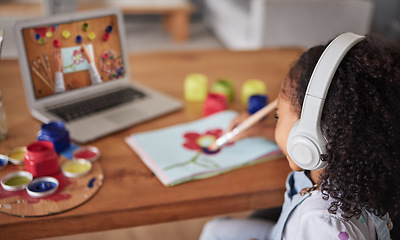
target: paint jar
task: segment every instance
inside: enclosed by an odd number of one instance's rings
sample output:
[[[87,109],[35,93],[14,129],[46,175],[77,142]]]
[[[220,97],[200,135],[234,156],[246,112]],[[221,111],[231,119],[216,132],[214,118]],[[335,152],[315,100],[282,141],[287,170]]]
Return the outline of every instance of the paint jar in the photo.
[[[82,30],[86,32],[89,28],[89,25],[86,21],[84,24],[83,22],[82,29]]]
[[[207,98],[204,103],[203,110],[203,116],[208,116],[215,113],[222,111],[227,109],[228,102],[227,97],[225,94],[215,93],[212,93],[208,94]]]
[[[52,142],[43,140],[43,141],[34,142],[27,146],[27,151],[26,151],[24,160],[25,162],[25,169],[30,172],[31,172],[34,177],[47,176],[55,174],[59,171],[58,156],[54,149]]]
[[[194,73],[186,76],[184,83],[184,93],[185,99],[186,101],[195,102],[202,102],[206,99],[208,90],[207,89],[207,85],[208,79],[205,75],[201,74]]]
[[[249,98],[247,106],[247,111],[250,115],[253,114],[262,108],[267,105],[268,101],[268,97],[265,95],[254,95]]]
[[[250,79],[252,80],[246,80],[242,87],[241,96],[241,101],[243,105],[243,106],[247,107],[248,100],[252,95],[265,94],[266,94],[266,87],[264,82],[260,80],[254,79]]]
[[[68,130],[65,128],[65,124],[63,122],[59,121],[54,121],[47,124],[42,125],[40,130],[37,135],[37,140],[39,141],[44,140],[52,142],[55,150],[58,154],[69,147],[70,145],[70,138]]]
[[[232,81],[229,79],[218,79],[213,85],[211,89],[211,93],[221,93],[226,95],[229,102],[233,102],[234,100],[234,89]]]

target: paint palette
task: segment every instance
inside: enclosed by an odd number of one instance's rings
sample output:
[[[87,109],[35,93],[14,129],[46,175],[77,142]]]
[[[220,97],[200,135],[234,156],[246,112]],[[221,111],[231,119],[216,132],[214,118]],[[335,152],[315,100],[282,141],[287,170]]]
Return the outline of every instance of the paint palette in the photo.
[[[100,63],[101,71],[103,79],[110,80],[117,79],[123,76],[124,74],[124,69],[122,57],[120,53],[118,53],[114,50],[108,50],[104,52],[103,52],[100,59]]]
[[[52,215],[73,209],[89,201],[100,189],[103,183],[104,177],[100,163],[96,162],[90,162],[91,166],[91,170],[86,174],[78,178],[70,178],[65,176],[61,170],[57,174],[47,177],[35,178],[26,185],[25,190],[17,191],[9,191],[5,185],[0,185],[0,212],[15,216],[28,217],[34,217]],[[0,172],[0,178],[4,179],[3,182],[6,183],[9,175],[15,172],[20,172],[24,170],[24,165],[11,165]],[[62,166],[67,162],[72,161],[60,156],[60,165]]]
[[[59,184],[58,180],[53,177],[40,177],[42,178],[37,178],[31,182],[30,182],[26,188],[27,193],[31,196],[36,198],[45,197],[53,194],[57,191]]]

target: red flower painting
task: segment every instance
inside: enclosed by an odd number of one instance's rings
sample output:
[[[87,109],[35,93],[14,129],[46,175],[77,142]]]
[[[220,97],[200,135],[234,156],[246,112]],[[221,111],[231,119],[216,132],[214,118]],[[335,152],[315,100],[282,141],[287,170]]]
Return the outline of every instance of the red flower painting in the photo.
[[[74,62],[75,65],[79,65],[81,63],[85,61],[85,59],[80,51],[76,50],[74,50],[73,53],[72,57],[71,57],[73,62]]]
[[[216,168],[220,166],[217,163],[211,160],[206,158],[202,158],[202,162],[198,161],[201,154],[209,155],[213,155],[218,154],[221,150],[221,148],[215,151],[211,151],[207,148],[211,145],[210,144],[214,143],[217,139],[223,135],[223,130],[219,129],[212,129],[214,130],[209,130],[202,134],[195,132],[188,132],[183,135],[184,141],[182,145],[185,149],[196,151],[196,155],[194,157],[187,161],[171,165],[165,168],[164,170],[168,170],[173,168],[178,167],[184,166],[192,163],[193,164],[206,168]],[[229,143],[226,145],[231,145],[234,143]]]
[[[221,150],[219,149],[215,152],[213,152],[207,151],[208,146],[214,142],[220,137],[222,136],[223,132],[221,129],[217,129],[213,130],[210,130],[204,133],[205,134],[201,134],[194,132],[189,132],[185,134],[184,133],[185,142],[183,143],[183,147],[189,150],[200,151],[206,154],[215,154],[217,153]]]

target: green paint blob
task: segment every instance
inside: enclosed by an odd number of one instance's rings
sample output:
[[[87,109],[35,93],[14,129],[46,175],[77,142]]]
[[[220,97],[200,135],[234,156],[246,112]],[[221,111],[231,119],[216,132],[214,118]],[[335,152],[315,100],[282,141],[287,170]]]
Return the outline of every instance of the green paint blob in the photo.
[[[18,177],[14,177],[6,181],[5,184],[9,186],[18,186],[23,185],[30,182],[30,179],[26,177],[22,176],[16,176]]]

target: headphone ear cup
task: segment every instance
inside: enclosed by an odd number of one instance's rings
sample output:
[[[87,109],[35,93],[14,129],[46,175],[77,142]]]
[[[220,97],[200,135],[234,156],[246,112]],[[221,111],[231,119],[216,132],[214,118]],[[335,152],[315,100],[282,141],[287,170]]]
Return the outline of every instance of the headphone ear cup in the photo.
[[[287,151],[289,156],[297,165],[303,169],[310,170],[318,169],[324,167],[327,163],[320,161],[320,156],[323,152],[320,146],[320,141],[313,139],[313,137],[309,136],[306,131],[302,131],[302,129],[298,127],[300,120],[298,120],[294,125],[291,130],[288,137],[287,144]]]
[[[320,124],[321,120],[322,112],[329,87],[336,71],[342,60],[349,50],[356,44],[364,39],[365,37],[351,33],[344,33],[333,40],[326,48],[319,59],[314,69],[309,82],[307,88],[303,102],[300,120],[295,123],[290,132],[287,141],[287,151],[290,158],[301,168],[310,170],[317,169],[324,167],[327,163],[320,160],[321,154],[325,153],[326,142],[321,132],[321,128]]]

